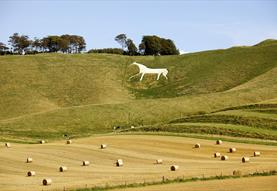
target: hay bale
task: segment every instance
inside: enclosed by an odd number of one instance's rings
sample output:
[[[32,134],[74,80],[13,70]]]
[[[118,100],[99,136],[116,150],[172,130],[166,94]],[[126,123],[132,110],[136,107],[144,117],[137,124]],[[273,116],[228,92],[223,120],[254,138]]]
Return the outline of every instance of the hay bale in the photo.
[[[241,176],[242,174],[243,173],[239,170],[234,170],[233,172],[233,176]]]
[[[122,159],[118,159],[116,162],[116,166],[121,167],[119,166],[123,166],[123,160]]]
[[[27,174],[27,176],[35,176],[36,172],[35,174],[35,171],[28,171]]]
[[[134,129],[136,127],[132,126],[131,125],[131,129]]]
[[[11,144],[7,142],[6,144],[5,142],[5,146],[8,148],[12,147],[11,146]]]
[[[40,143],[41,144],[45,144],[45,140],[40,140],[39,144]]]
[[[196,148],[200,148],[200,144],[199,143],[195,144],[194,148],[195,147]]]
[[[171,171],[177,171],[179,168],[180,167],[176,165],[172,165],[170,168]]]
[[[157,159],[156,162],[156,164],[162,164],[163,162],[163,160],[161,159]]]
[[[67,139],[66,144],[72,144],[72,140],[68,140]]]
[[[26,161],[26,163],[31,163],[33,161],[31,157],[28,157]]]
[[[243,157],[242,160],[243,163],[250,162],[250,158],[248,157]]]
[[[214,154],[214,158],[217,158],[221,156],[222,155],[218,152],[217,152],[215,153]]]
[[[64,172],[67,171],[67,167],[65,166],[61,166],[59,169],[60,172]]]
[[[222,140],[217,140],[216,143],[217,145],[221,145],[223,143]]]
[[[236,152],[236,148],[229,148],[229,152],[232,153]]]
[[[260,152],[259,151],[255,151],[254,153],[254,157],[260,156]]]
[[[223,155],[222,157],[221,155],[221,160],[228,160],[228,156],[227,155]]]
[[[107,148],[107,145],[105,144],[101,144],[101,149],[103,149]]]
[[[51,185],[52,183],[52,179],[48,178],[49,179],[43,179],[42,183],[44,183],[42,184],[46,186],[47,185]]]
[[[90,164],[90,162],[88,161],[83,161],[83,166],[89,166]]]

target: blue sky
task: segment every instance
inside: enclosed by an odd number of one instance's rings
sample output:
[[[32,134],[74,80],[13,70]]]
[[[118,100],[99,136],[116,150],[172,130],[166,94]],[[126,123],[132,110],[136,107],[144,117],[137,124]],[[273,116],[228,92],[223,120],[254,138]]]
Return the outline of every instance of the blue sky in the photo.
[[[66,1],[52,0],[39,0],[35,1],[19,0],[0,0],[0,42],[7,43],[9,36],[16,32],[39,38],[49,35],[74,34],[80,35],[84,37],[87,43],[87,50],[94,48],[121,47],[113,40],[117,34],[124,33],[133,40],[138,46],[143,35],[156,35],[174,40],[178,49],[188,52],[192,52],[212,49],[227,48],[231,46],[242,45],[252,45],[268,38],[277,38],[277,1],[262,0],[258,1],[248,0],[235,0],[231,1],[223,0],[202,1],[198,0],[191,1],[181,0],[154,0],[150,1],[142,0],[128,0],[115,1],[110,0],[94,1],[70,0]]]

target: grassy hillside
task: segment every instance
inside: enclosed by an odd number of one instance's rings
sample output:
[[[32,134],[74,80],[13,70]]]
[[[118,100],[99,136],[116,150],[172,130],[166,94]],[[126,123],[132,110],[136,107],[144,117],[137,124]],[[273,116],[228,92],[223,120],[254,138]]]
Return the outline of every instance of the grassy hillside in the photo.
[[[33,142],[41,138],[52,139],[60,139],[64,133],[74,136],[83,136],[98,133],[112,132],[112,126],[130,127],[132,125],[139,126],[146,125],[167,124],[174,119],[181,118],[197,114],[206,114],[227,108],[258,103],[277,103],[277,44],[272,41],[266,41],[259,45],[248,47],[239,47],[222,50],[209,51],[178,56],[140,57],[134,57],[100,54],[81,54],[75,55],[53,54],[44,54],[28,56],[0,56],[0,140],[25,141]],[[244,124],[227,123],[234,114],[228,113],[214,113],[209,115],[227,116],[223,122],[219,124],[212,119],[204,124],[201,117],[185,123],[200,123],[201,128],[210,129],[224,129],[216,132],[220,134],[235,135],[230,129],[238,129],[236,125],[252,127]],[[169,70],[168,79],[155,80],[156,76],[146,75],[142,82],[137,81],[139,77],[129,80],[129,77],[138,71],[137,67],[128,65],[134,61],[140,62],[154,68],[165,67]],[[245,111],[238,110],[238,115],[243,117],[241,121],[251,118],[268,120],[260,122],[275,126],[276,120],[275,106],[267,110],[251,112],[252,116],[246,116]],[[276,129],[261,125],[254,128],[255,133],[261,129],[265,129],[263,136],[250,136],[261,138],[271,135],[270,139],[276,139]],[[237,133],[236,136],[242,136],[247,133]],[[228,126],[221,128],[226,122]],[[173,127],[167,131],[175,131]],[[182,121],[182,127],[187,126]],[[205,119],[207,115],[200,115]],[[190,129],[198,131],[195,127]]]
[[[167,124],[148,126],[139,127],[135,129],[132,129],[132,131],[163,132],[188,133],[210,134],[221,135],[225,135],[239,137],[243,137],[264,139],[277,140],[277,104],[254,104],[252,105],[247,105],[238,107],[226,108],[220,111],[212,112],[208,114],[196,115],[188,116],[176,119],[171,121]]]

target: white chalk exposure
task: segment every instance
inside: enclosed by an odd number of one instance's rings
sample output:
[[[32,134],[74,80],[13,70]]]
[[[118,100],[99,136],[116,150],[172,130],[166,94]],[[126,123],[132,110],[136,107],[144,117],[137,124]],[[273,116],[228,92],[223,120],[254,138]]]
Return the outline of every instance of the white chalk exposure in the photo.
[[[144,64],[140,64],[138,63],[134,62],[130,65],[135,65],[139,67],[139,73],[138,73],[133,76],[128,79],[130,79],[136,76],[137,75],[141,74],[141,76],[140,80],[141,82],[145,74],[157,74],[157,80],[159,80],[161,73],[167,80],[168,78],[167,79],[168,70],[165,68],[157,69],[149,68],[143,65]]]

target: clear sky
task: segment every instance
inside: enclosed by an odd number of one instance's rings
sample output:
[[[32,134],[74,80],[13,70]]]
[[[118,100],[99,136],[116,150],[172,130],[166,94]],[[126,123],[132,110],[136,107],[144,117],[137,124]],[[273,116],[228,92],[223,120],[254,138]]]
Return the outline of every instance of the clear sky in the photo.
[[[124,33],[133,40],[138,46],[143,35],[156,35],[174,40],[178,48],[187,52],[191,52],[211,49],[226,48],[237,45],[252,45],[268,38],[277,38],[277,0],[261,0],[232,0],[234,1],[220,0],[203,1],[197,0],[192,1],[180,0],[154,0],[150,1],[142,0],[123,0],[119,1],[115,0],[90,1],[88,0],[62,0],[0,0],[0,42],[7,43],[9,36],[16,32],[34,37],[40,38],[49,35],[74,34],[83,36],[87,43],[87,50],[92,48],[121,47],[113,40],[117,34]]]

